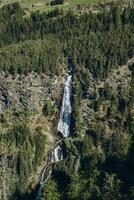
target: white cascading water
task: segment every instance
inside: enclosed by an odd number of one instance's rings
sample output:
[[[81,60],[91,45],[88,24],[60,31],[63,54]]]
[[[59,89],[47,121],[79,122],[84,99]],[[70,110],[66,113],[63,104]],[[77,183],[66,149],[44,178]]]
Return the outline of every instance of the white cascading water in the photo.
[[[60,119],[58,125],[58,132],[60,132],[63,136],[64,137],[68,137],[70,133],[70,126],[71,114],[72,110],[71,105],[71,97],[72,81],[72,76],[70,75],[68,75],[67,78],[65,85],[64,93],[62,102],[62,106],[60,115]]]
[[[71,98],[72,80],[72,76],[70,75],[68,75],[65,84],[64,92],[63,96],[62,105],[60,116],[60,119],[58,125],[58,132],[60,132],[63,136],[64,137],[68,137],[70,133],[70,124],[72,108],[71,107]],[[63,153],[62,149],[60,145],[60,143],[59,141],[51,151],[50,162],[53,163],[57,162],[61,160],[63,160]],[[41,191],[44,185],[48,180],[50,177],[52,173],[52,169],[50,169],[48,174],[44,181],[44,176],[46,172],[46,170],[45,168],[42,174],[40,183],[40,187],[38,191],[36,196],[36,200],[39,200],[40,198]]]
[[[44,185],[48,180],[50,177],[52,173],[52,169],[50,169],[46,179],[44,181],[43,177],[44,178],[45,171],[46,173],[45,169],[42,175],[41,181],[40,182],[40,186],[38,191],[36,195],[36,200],[40,200],[40,196],[42,189]]]
[[[52,149],[51,154],[51,162],[53,163],[57,162],[61,160],[63,160],[63,155],[62,150],[59,144],[57,146]]]

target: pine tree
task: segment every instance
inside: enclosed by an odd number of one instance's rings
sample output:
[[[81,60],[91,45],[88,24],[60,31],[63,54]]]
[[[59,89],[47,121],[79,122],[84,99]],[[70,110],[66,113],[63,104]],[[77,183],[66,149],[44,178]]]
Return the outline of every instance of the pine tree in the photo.
[[[58,190],[58,188],[57,184],[53,179],[49,179],[45,186],[44,187],[41,194],[40,199],[41,200],[60,200],[61,198],[61,196]]]
[[[120,200],[122,199],[121,196],[120,190],[121,182],[116,176],[115,174],[111,174],[111,175],[107,173],[105,173],[105,177],[102,189],[101,199],[104,200]]]
[[[76,200],[80,199],[80,197],[82,189],[81,179],[80,176],[72,176],[71,179],[71,183],[69,185],[68,192],[67,196],[68,195],[69,200]]]

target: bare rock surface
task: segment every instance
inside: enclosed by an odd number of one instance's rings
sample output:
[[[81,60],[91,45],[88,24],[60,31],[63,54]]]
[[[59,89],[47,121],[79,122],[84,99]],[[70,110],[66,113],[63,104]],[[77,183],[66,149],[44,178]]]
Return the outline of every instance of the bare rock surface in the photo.
[[[17,108],[19,109],[36,110],[42,110],[43,105],[46,100],[51,100],[53,104],[55,104],[59,103],[59,100],[61,96],[63,89],[64,81],[64,77],[60,76],[55,76],[54,78],[50,78],[50,77],[44,74],[40,74],[32,73],[28,75],[18,75],[14,77],[10,75],[7,77],[5,77],[4,73],[0,75],[0,112],[2,112],[7,108],[13,111]]]

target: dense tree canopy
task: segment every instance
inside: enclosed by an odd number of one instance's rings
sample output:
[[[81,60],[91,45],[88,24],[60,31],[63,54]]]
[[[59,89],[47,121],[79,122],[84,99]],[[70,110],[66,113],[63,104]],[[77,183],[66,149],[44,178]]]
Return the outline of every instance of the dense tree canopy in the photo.
[[[76,15],[70,11],[66,13],[57,9],[48,13],[49,14],[44,13],[40,14],[39,12],[32,13],[29,18],[23,17],[24,14],[19,5],[15,3],[11,6],[5,6],[0,10],[1,24],[0,22],[1,29],[1,33],[0,45],[5,47],[0,49],[1,64],[0,69],[13,73],[15,69],[23,73],[30,70],[41,71],[50,71],[50,67],[55,74],[59,69],[55,69],[58,64],[58,59],[63,55],[66,57],[71,55],[73,63],[77,70],[82,70],[81,68],[77,69],[77,66],[82,66],[93,73],[94,77],[106,77],[112,67],[116,67],[117,64],[125,64],[127,60],[133,56],[134,52],[134,23],[133,19],[134,14],[134,10],[129,7],[121,11],[120,7],[114,7],[109,11],[104,10],[102,13],[94,14],[90,13],[84,13],[80,15]],[[23,44],[20,43],[26,40],[37,40],[37,41],[28,41]],[[42,39],[45,41],[39,41],[38,39]],[[18,42],[21,44],[12,44]],[[83,78],[85,76],[83,72],[82,74]]]
[[[94,94],[90,95],[88,90],[91,83],[91,75],[94,80],[104,81],[110,74],[112,70],[117,69],[118,65],[122,67],[126,64],[128,60],[134,56],[134,8],[128,7],[122,10],[120,6],[112,6],[110,10],[104,10],[95,14],[91,12],[75,13],[71,11],[66,12],[57,9],[47,13],[34,12],[29,16],[25,16],[25,11],[20,7],[18,3],[3,6],[0,10],[0,72],[4,71],[6,76],[10,74],[16,75],[17,73],[26,74],[32,71],[40,73],[45,73],[51,77],[60,74],[64,63],[71,65],[73,77],[72,100],[72,126],[71,132],[74,136],[68,141],[63,141],[64,145],[66,149],[65,153],[66,157],[61,163],[57,163],[55,167],[55,172],[52,177],[44,186],[41,195],[41,200],[58,200],[62,199],[67,200],[118,200],[122,199],[129,200],[134,198],[134,160],[133,156],[134,150],[134,128],[133,105],[134,99],[133,95],[134,79],[134,65],[130,66],[132,78],[128,92],[127,99],[119,87],[116,93],[109,84],[105,82],[104,88],[100,88],[98,95]],[[17,171],[18,183],[16,191],[18,199],[25,199],[20,194],[25,192],[25,182],[29,176],[42,162],[45,149],[45,138],[40,128],[32,134],[30,129],[26,123],[18,122],[3,136],[3,141],[8,144],[15,153],[16,157],[12,168]],[[80,124],[81,117],[79,108],[84,100],[89,102],[87,109],[93,109],[94,113],[94,123],[90,122],[90,127],[87,123]],[[46,101],[42,110],[44,118],[51,117],[54,111],[51,102]],[[97,115],[103,102],[109,103],[104,118]],[[0,117],[0,122],[4,124],[5,120],[3,113]],[[106,136],[106,127],[109,126],[110,134]],[[83,135],[82,126],[87,127]]]

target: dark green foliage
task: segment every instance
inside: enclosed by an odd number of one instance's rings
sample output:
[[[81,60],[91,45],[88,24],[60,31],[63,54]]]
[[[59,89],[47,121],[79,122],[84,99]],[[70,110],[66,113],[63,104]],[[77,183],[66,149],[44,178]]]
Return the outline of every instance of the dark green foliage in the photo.
[[[26,123],[19,122],[18,121],[10,131],[6,134],[4,138],[2,138],[4,142],[6,142],[9,147],[9,155],[11,155],[10,161],[8,165],[8,167],[15,171],[18,177],[18,181],[16,187],[16,191],[18,191],[18,195],[16,197],[20,198],[19,197],[19,194],[25,194],[27,187],[27,182],[26,182],[29,177],[34,171],[36,172],[37,167],[40,165],[44,158],[45,147],[45,143],[46,139],[39,128],[36,131],[35,137],[34,135],[29,128]]]
[[[44,73],[52,77],[61,73],[63,61],[66,59],[72,68],[73,79],[72,116],[71,122],[72,138],[64,141],[65,157],[63,161],[56,164],[53,175],[56,180],[50,179],[44,187],[41,195],[41,199],[56,200],[64,199],[73,200],[77,199],[88,200],[108,200],[133,199],[134,171],[133,173],[134,161],[133,157],[134,153],[134,124],[132,108],[133,104],[134,66],[129,66],[132,73],[131,93],[127,99],[119,87],[116,95],[108,83],[105,83],[104,88],[100,88],[98,96],[89,97],[90,80],[92,75],[94,80],[105,80],[113,69],[116,69],[117,65],[123,65],[127,63],[128,59],[134,56],[134,8],[129,7],[122,10],[119,5],[112,7],[110,11],[105,10],[97,14],[83,12],[80,16],[70,11],[65,13],[57,9],[46,14],[37,12],[33,13],[28,17],[24,17],[24,12],[20,7],[17,3],[11,5],[7,5],[0,9],[0,71],[5,71],[5,75],[20,73],[25,74],[34,71],[38,73]],[[17,186],[17,196],[19,200],[19,194],[24,194],[26,189],[26,181],[30,176],[44,160],[45,144],[45,137],[39,127],[33,134],[25,123],[18,123],[3,137],[5,141],[14,153],[13,160],[10,165],[14,162],[13,169],[17,171],[19,182]],[[91,122],[89,128],[86,129],[86,137],[82,132],[79,106],[82,99],[92,99],[90,106],[94,108],[95,122]],[[47,117],[51,117],[54,111],[53,106],[50,101],[46,101],[43,108],[42,113]],[[104,101],[108,101],[108,106],[106,109],[106,115],[103,119],[97,115]],[[0,123],[6,122],[4,115],[0,115]],[[106,135],[106,128],[109,127],[109,135]]]
[[[92,137],[85,136],[85,137],[82,144],[82,156],[85,157],[90,156],[92,153],[92,148],[93,142],[91,138]]]
[[[0,114],[0,123],[5,123],[6,121],[4,114]]]
[[[17,163],[17,172],[20,179],[24,180],[26,177],[27,179],[31,170],[30,162],[28,162],[30,158],[30,154],[27,153],[26,155],[26,152],[24,150],[20,150],[18,154]]]
[[[67,56],[71,55],[73,66],[79,74],[82,85],[83,94],[85,93],[88,87],[88,81],[84,82],[84,80],[88,80],[88,75],[88,71],[92,72],[93,76],[97,78],[105,78],[111,70],[111,68],[116,67],[117,64],[125,64],[128,59],[133,56],[134,32],[132,16],[134,16],[133,9],[128,7],[123,13],[119,7],[112,8],[110,12],[105,11],[98,14],[84,13],[78,17],[69,10],[66,15],[62,11],[56,10],[47,14],[37,12],[32,14],[29,18],[25,18],[20,14],[15,14],[13,18],[9,21],[5,15],[5,10],[6,8],[7,15],[12,15],[7,7],[1,10],[1,18],[3,19],[1,25],[1,37],[0,44],[3,46],[18,42],[22,42],[26,40],[42,39],[46,41],[39,41],[36,43],[32,41],[23,44],[15,45],[1,49],[1,64],[0,69],[12,73],[18,69],[19,72],[24,73],[31,70],[47,72],[50,71],[55,74],[58,70],[57,66],[58,64],[58,58],[61,58],[62,52]],[[20,13],[20,8],[17,6],[18,12],[14,13]],[[63,52],[60,51],[58,47],[62,47]],[[127,20],[125,19],[127,14],[128,14]],[[10,68],[6,68],[8,64]],[[51,39],[55,37],[55,40]],[[82,69],[86,68],[86,70]]]
[[[23,43],[15,45],[11,45],[0,49],[0,58],[1,62],[0,65],[1,70],[3,70],[7,71],[12,74],[19,73],[23,74],[31,71],[35,71],[39,73],[43,72],[52,76],[59,73],[59,63],[58,58],[61,53],[61,50],[57,41],[53,40],[52,41],[48,39],[49,40],[38,40],[34,41],[30,40],[31,41],[26,41]]]
[[[126,100],[124,99],[120,99],[119,102],[119,111],[121,112],[125,112],[127,105]]]
[[[15,144],[17,148],[18,147],[20,148],[24,146],[27,147],[28,143],[30,142],[31,146],[32,144],[32,139],[30,130],[27,126],[26,124],[20,124],[22,123],[15,125],[11,131],[10,130],[9,136],[9,140],[10,142]]]
[[[133,200],[134,198],[134,189],[133,185],[130,189],[129,187],[128,193],[129,194],[125,195],[124,200]]]
[[[51,6],[62,4],[63,4],[64,0],[52,0],[50,3]]]
[[[113,92],[109,85],[107,84],[106,83],[105,88],[102,94],[106,100],[108,100],[112,99],[113,95],[113,93],[111,92]],[[101,95],[100,94],[100,96],[101,96]]]
[[[51,101],[46,101],[43,107],[43,110],[42,111],[45,116],[50,116],[51,117],[53,113],[54,109],[52,104]]]
[[[44,187],[41,193],[40,200],[60,200],[61,198],[61,196],[58,190],[58,187],[56,183],[53,179],[49,179],[46,185],[44,185]]]
[[[118,158],[125,159],[127,156],[129,150],[130,144],[130,137],[127,133],[117,132],[115,134],[114,132],[110,141],[108,152],[110,155],[110,156]]]
[[[83,176],[71,176],[71,180],[69,185],[67,194],[68,196],[68,200],[78,200],[76,199],[80,200],[81,199],[86,200],[91,199],[95,199],[97,200],[99,196],[100,190],[99,192],[99,187],[97,185],[97,179],[98,175],[99,175],[97,170],[94,170],[94,171],[90,177],[91,178],[86,177],[85,179],[83,174]]]
[[[101,103],[100,100],[95,100],[93,103],[94,107],[93,105],[94,109],[94,110],[96,113],[99,109]]]
[[[68,199],[76,200],[81,198],[80,197],[82,193],[83,182],[81,178],[81,177],[76,176],[72,176],[71,178],[71,182],[68,189]]]
[[[35,161],[35,166],[36,166],[40,165],[42,161],[44,156],[43,156],[45,148],[45,143],[46,139],[44,135],[42,134],[41,130],[37,130],[35,137],[35,159],[34,163]]]
[[[123,199],[121,197],[120,189],[121,185],[121,181],[117,178],[115,174],[111,174],[111,175],[107,173],[105,173],[105,177],[104,182],[102,188],[102,194],[101,199],[104,200],[111,200],[111,199],[115,200],[119,200]]]

